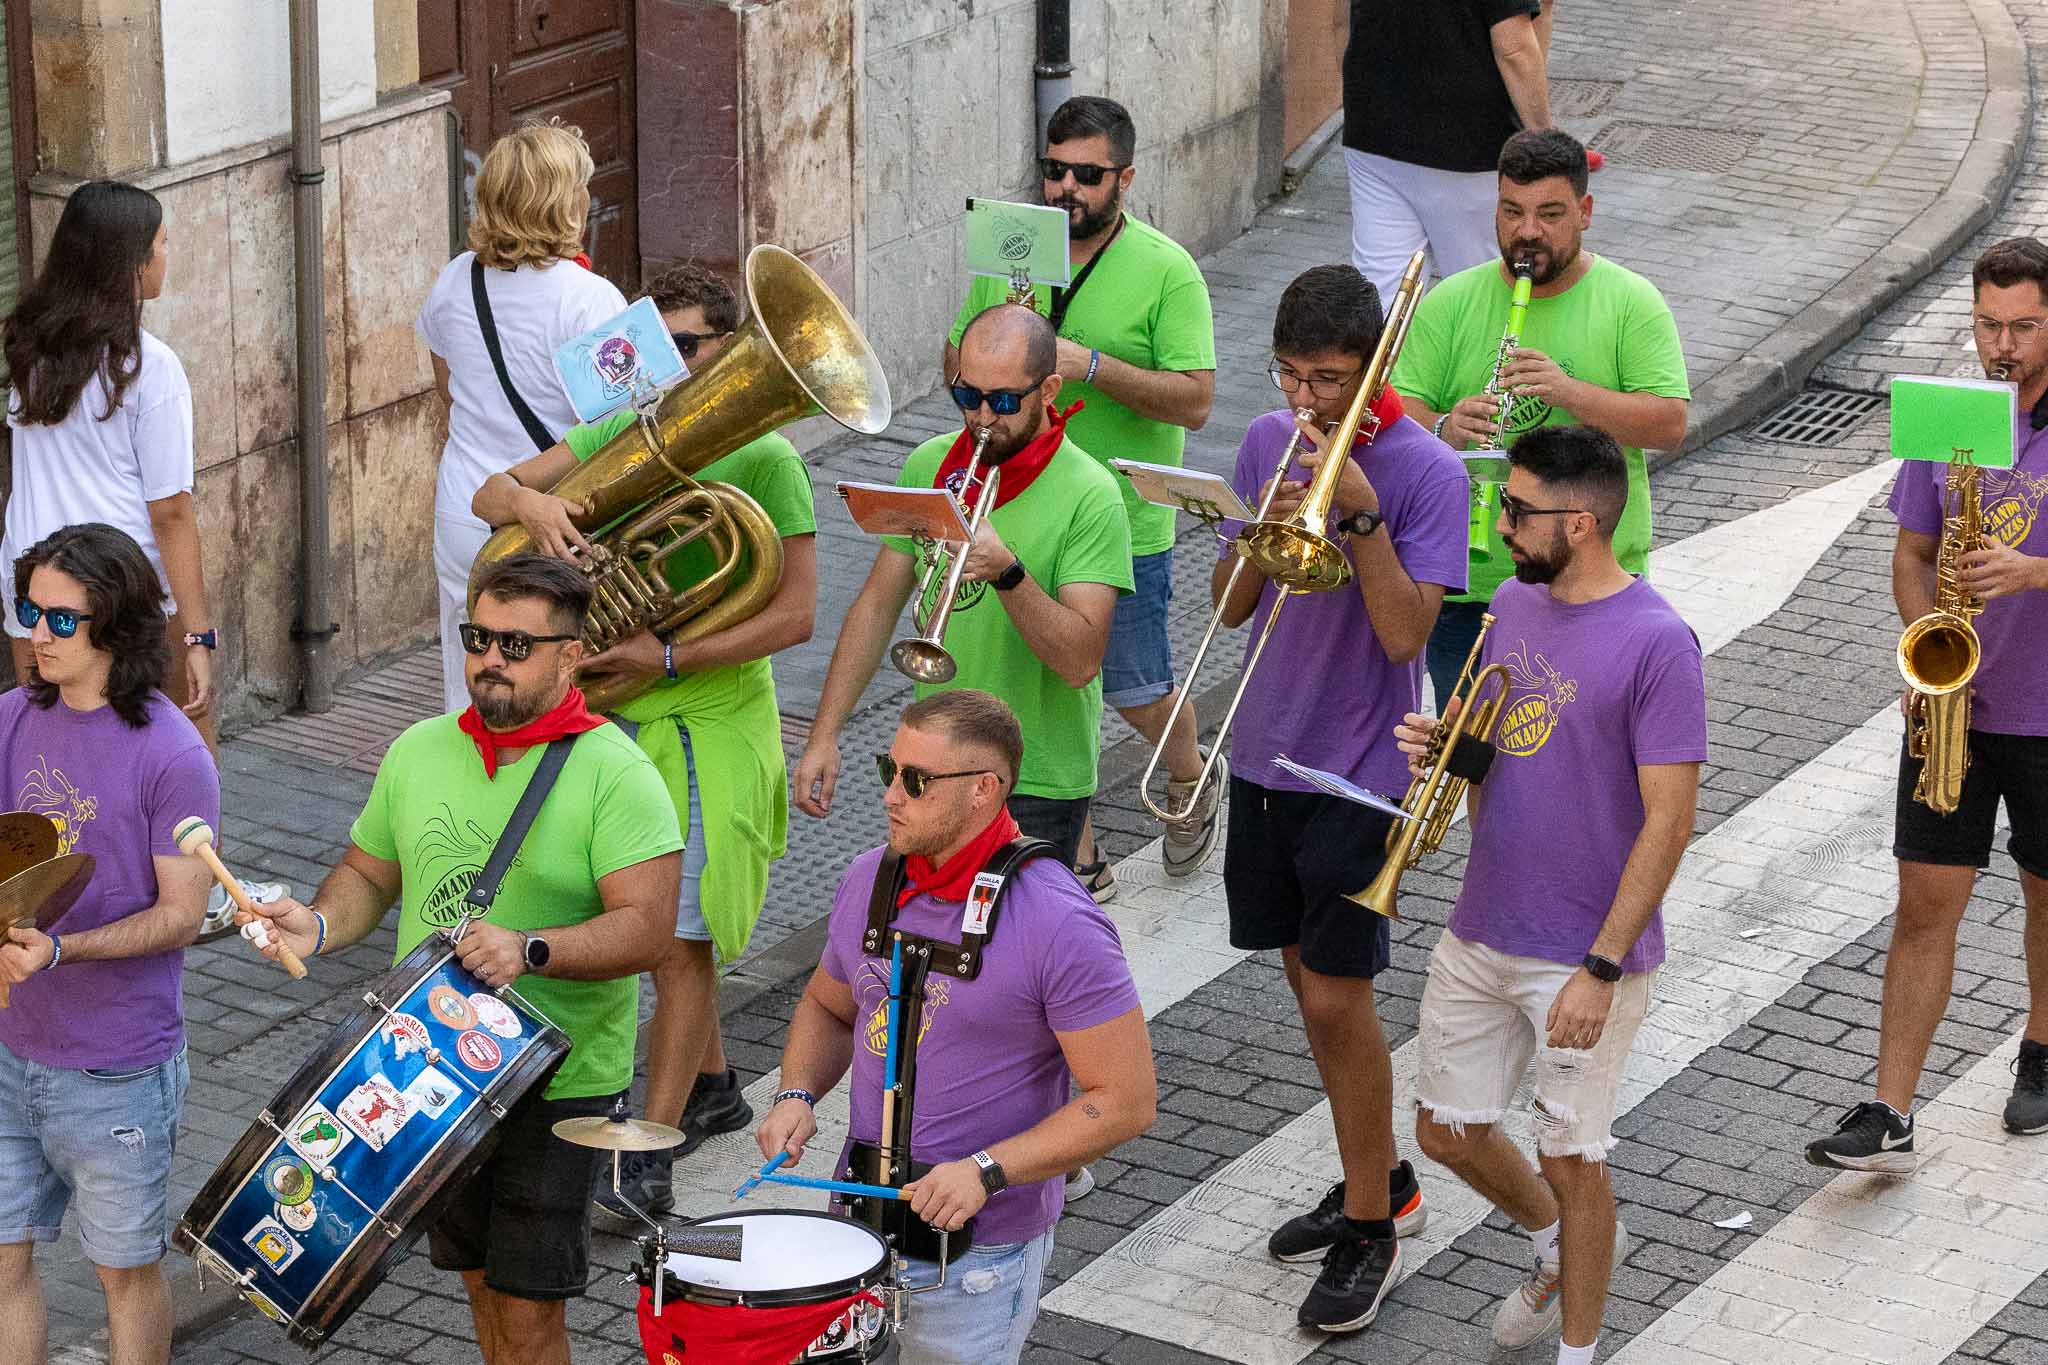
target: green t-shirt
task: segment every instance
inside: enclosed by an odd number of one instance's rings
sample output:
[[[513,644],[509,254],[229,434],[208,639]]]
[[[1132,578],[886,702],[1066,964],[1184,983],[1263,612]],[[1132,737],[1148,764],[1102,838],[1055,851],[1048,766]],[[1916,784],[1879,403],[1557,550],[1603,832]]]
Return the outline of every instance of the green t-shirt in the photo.
[[[1690,392],[1681,344],[1671,312],[1653,283],[1605,258],[1596,258],[1584,278],[1560,295],[1530,300],[1520,344],[1550,356],[1572,377],[1615,392],[1646,392],[1689,400]],[[1485,389],[1506,323],[1511,291],[1497,260],[1463,270],[1442,281],[1419,301],[1391,380],[1397,391],[1440,413]],[[1625,447],[1630,497],[1614,538],[1615,557],[1631,573],[1645,573],[1651,541],[1651,503],[1646,463],[1641,448]],[[1486,543],[1472,552],[1468,593],[1450,600],[1488,602],[1496,586],[1513,575],[1513,562],[1496,531],[1497,501],[1484,517]],[[1504,445],[1540,425],[1577,423],[1575,415],[1526,395],[1515,403],[1503,434]]]
[[[917,686],[918,697],[953,688],[979,688],[1002,698],[1016,714],[1026,741],[1016,791],[1050,799],[1072,799],[1092,795],[1096,788],[1102,694],[1100,675],[1074,689],[1035,655],[1013,625],[999,595],[985,582],[963,582],[946,633],[944,644],[960,669],[949,684]],[[990,513],[992,526],[1040,588],[1052,596],[1069,583],[1102,583],[1128,594],[1134,587],[1128,526],[1114,477],[1068,437],[1029,488]],[[902,487],[931,488],[944,456],[958,433],[931,438],[911,453],[897,482]],[[918,550],[908,538],[884,537],[886,546],[914,557]],[[934,576],[933,597],[942,574]]]
[[[367,803],[351,829],[351,842],[373,857],[399,863],[403,879],[395,956],[400,959],[434,930],[455,925],[463,897],[481,870],[545,749],[537,745],[487,780],[477,747],[449,714],[416,723],[395,740],[380,766]],[[504,928],[534,931],[583,923],[604,911],[596,882],[614,871],[678,850],[682,842],[671,802],[654,767],[616,727],[605,725],[580,736],[511,866],[486,919]],[[638,999],[637,975],[599,982],[562,980],[522,975],[513,987],[568,1035],[574,1046],[546,1090],[547,1099],[605,1095],[628,1088],[632,1080]]]
[[[1103,252],[1063,321],[1061,337],[1143,369],[1158,371],[1214,371],[1216,364],[1211,302],[1204,278],[1191,255],[1174,240],[1125,212],[1123,228]],[[1070,420],[1069,435],[1076,444],[1105,465],[1112,457],[1180,467],[1187,430],[1177,425],[1143,417],[1092,385],[1072,380],[1060,388],[1059,407],[1081,398],[1086,406]],[[1121,490],[1130,526],[1133,554],[1144,555],[1171,550],[1175,535],[1175,509],[1144,501],[1127,479],[1111,471]],[[955,347],[974,315],[1007,299],[1007,280],[976,277],[948,335]],[[1050,316],[1050,289],[1039,285],[1034,290],[1038,311]]]

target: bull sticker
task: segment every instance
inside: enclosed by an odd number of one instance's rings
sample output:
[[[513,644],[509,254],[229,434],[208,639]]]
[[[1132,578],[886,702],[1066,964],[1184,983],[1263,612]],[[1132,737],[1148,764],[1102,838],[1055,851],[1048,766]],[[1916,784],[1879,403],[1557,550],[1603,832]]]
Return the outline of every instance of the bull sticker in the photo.
[[[395,1086],[380,1072],[355,1088],[339,1105],[339,1119],[373,1150],[381,1152],[412,1115],[412,1106]]]
[[[1510,682],[1507,703],[1495,735],[1496,745],[1505,752],[1524,758],[1541,750],[1556,729],[1565,707],[1576,698],[1578,681],[1565,679],[1542,653],[1531,655],[1525,640],[1501,659],[1508,671]]]

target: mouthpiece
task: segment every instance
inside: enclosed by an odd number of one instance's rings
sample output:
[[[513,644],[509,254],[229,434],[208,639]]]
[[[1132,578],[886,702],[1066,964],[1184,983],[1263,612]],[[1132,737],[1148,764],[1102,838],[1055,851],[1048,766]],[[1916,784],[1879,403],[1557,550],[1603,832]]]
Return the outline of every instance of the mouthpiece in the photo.
[[[2016,364],[2011,361],[1998,361],[1992,367],[1992,378],[2002,382],[2010,381],[2016,368]]]

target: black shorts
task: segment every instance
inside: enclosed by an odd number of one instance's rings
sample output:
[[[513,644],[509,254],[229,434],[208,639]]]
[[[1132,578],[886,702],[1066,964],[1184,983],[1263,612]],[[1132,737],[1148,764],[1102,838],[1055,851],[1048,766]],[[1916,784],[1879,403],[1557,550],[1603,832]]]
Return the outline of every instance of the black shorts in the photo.
[[[1077,857],[1082,831],[1086,822],[1092,798],[1057,799],[1012,793],[1006,804],[1024,836],[1051,841],[1067,865],[1072,866]]]
[[[611,1113],[619,1095],[544,1101],[540,1087],[514,1106],[499,1127],[496,1151],[452,1197],[447,1209],[429,1231],[430,1260],[436,1268],[456,1272],[483,1271],[485,1286],[498,1293],[533,1301],[559,1301],[582,1296],[588,1282],[591,1249],[590,1206],[594,1176],[603,1153],[555,1138],[551,1125],[564,1118]]]
[[[1958,808],[1948,816],[1938,815],[1912,797],[1923,763],[1902,751],[1898,791],[1894,855],[1902,861],[1936,865],[1987,867],[1994,840],[1999,801],[2004,800],[2012,832],[2006,848],[2020,868],[2036,878],[2048,879],[2048,737],[1995,734],[1972,730],[1969,735],[1970,759]]]
[[[1393,818],[1370,808],[1326,794],[1273,790],[1234,775],[1230,780],[1228,833],[1224,874],[1232,947],[1254,951],[1298,946],[1303,965],[1323,975],[1370,979],[1390,963],[1390,921],[1344,898],[1369,886],[1385,861],[1384,841]]]

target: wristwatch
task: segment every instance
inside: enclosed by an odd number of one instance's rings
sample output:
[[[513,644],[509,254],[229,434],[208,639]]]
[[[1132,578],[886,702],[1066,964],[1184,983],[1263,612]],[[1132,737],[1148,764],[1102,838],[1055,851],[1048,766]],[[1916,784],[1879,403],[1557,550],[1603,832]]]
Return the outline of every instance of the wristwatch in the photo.
[[[536,935],[529,934],[524,935],[523,956],[525,968],[528,972],[540,973],[547,967],[551,959],[551,950],[547,940]]]
[[[1588,953],[1582,964],[1585,970],[1596,979],[1608,983],[1618,982],[1623,977],[1623,971],[1620,965],[1612,960],[1601,955]]]
[[[987,1151],[983,1150],[972,1153],[972,1159],[980,1169],[980,1177],[983,1188],[986,1194],[992,1195],[1006,1188],[1008,1181],[1001,1165]]]
[[[1372,534],[1385,522],[1383,515],[1375,511],[1362,509],[1336,524],[1337,529],[1353,535],[1364,537]]]
[[[1027,575],[1021,559],[1016,559],[1002,574],[991,580],[991,585],[996,591],[1005,592],[1012,590],[1022,583]]]
[[[184,635],[183,640],[186,646],[202,646],[210,650],[218,650],[218,632],[216,628],[209,628],[202,632],[189,632]]]

